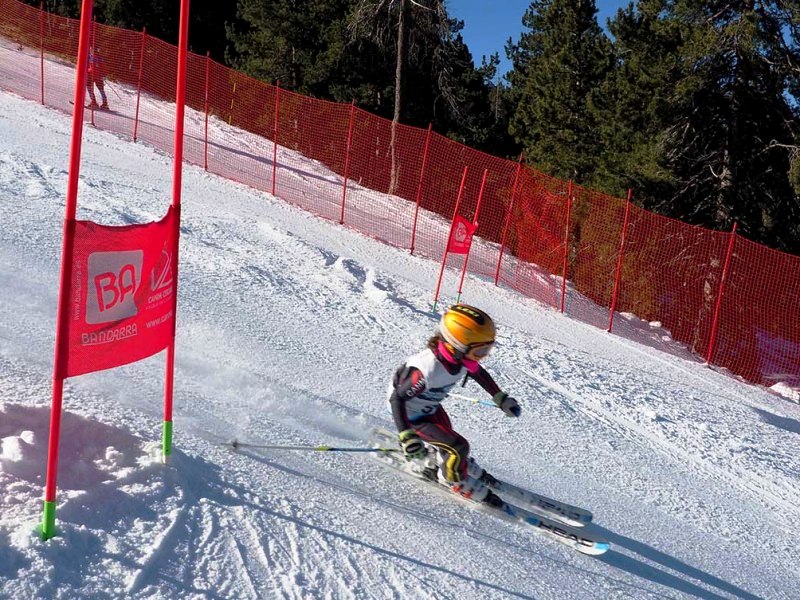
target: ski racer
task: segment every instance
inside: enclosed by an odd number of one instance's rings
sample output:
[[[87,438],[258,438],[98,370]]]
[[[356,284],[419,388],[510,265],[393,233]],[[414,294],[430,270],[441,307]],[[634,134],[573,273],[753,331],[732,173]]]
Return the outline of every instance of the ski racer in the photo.
[[[470,377],[492,396],[495,403],[508,417],[519,417],[521,409],[517,401],[499,388],[489,373],[479,363],[490,353],[495,341],[495,326],[489,315],[477,308],[463,304],[456,304],[445,311],[435,334],[429,340],[426,349],[408,358],[395,372],[389,390],[389,399],[401,446],[406,459],[417,463],[413,468],[420,468],[422,474],[449,486],[452,491],[472,500],[499,506],[504,502],[488,488],[496,480],[469,456],[470,447],[468,441],[453,429],[450,419],[441,404],[453,387],[461,380]],[[430,453],[428,447],[435,448],[436,452]]]
[[[101,109],[108,110],[109,108],[107,97],[104,87],[105,67],[99,48],[89,52],[86,86],[91,101],[88,107],[94,109]],[[95,84],[100,93],[102,104],[98,105],[94,91]]]

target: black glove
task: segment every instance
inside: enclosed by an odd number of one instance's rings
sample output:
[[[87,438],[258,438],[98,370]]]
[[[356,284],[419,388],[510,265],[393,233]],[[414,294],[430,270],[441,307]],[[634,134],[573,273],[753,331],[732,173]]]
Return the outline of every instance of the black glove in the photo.
[[[404,455],[407,460],[418,459],[424,458],[427,453],[426,447],[415,431],[412,429],[406,429],[398,434],[398,436]]]
[[[493,400],[498,407],[509,417],[519,417],[521,413],[521,408],[517,401],[506,393],[501,391],[493,396]]]

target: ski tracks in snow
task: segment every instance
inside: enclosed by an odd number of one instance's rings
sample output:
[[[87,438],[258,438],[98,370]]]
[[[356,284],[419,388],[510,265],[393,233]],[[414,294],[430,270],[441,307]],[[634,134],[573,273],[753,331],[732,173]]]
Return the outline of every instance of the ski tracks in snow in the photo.
[[[576,410],[586,417],[603,424],[610,433],[602,438],[610,447],[611,453],[627,452],[618,445],[622,440],[643,449],[642,456],[656,452],[650,460],[657,472],[660,454],[672,463],[671,470],[681,469],[686,472],[686,487],[665,486],[661,481],[640,479],[643,473],[628,473],[623,469],[614,476],[617,486],[628,486],[628,491],[657,506],[681,522],[688,518],[709,535],[726,541],[735,549],[740,538],[755,540],[762,549],[748,548],[748,552],[769,556],[788,556],[793,547],[793,540],[786,534],[786,522],[795,522],[800,517],[790,473],[783,473],[776,466],[791,463],[771,455],[768,447],[758,448],[758,430],[736,427],[735,414],[731,423],[709,422],[703,413],[702,390],[648,389],[646,381],[628,368],[599,372],[595,364],[579,361],[551,352],[542,356],[537,368],[517,368],[523,375],[549,393],[568,411]],[[763,531],[765,523],[748,520],[737,510],[722,510],[723,502],[715,503],[716,496],[728,494],[734,489],[744,500],[767,507],[770,535]],[[716,486],[702,485],[703,494],[696,493],[695,477],[716,481]],[[735,454],[745,439],[749,452],[743,460],[736,460]],[[747,406],[730,407],[731,412],[746,411]],[[768,445],[772,438],[764,437],[764,444]],[[716,444],[720,452],[709,452]],[[716,442],[709,444],[708,437],[716,438]],[[762,460],[761,453],[768,453],[768,458]],[[782,449],[774,448],[771,452],[780,453]]]

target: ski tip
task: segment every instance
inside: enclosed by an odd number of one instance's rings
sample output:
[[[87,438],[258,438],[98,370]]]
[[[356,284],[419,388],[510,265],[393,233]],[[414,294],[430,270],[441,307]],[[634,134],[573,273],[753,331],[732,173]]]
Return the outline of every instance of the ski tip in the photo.
[[[610,543],[603,541],[595,541],[590,545],[575,545],[574,548],[583,554],[591,556],[599,556],[606,553],[610,548]]]
[[[606,542],[596,542],[593,546],[592,551],[586,553],[594,556],[598,556],[603,554],[607,552],[610,548],[610,543]]]

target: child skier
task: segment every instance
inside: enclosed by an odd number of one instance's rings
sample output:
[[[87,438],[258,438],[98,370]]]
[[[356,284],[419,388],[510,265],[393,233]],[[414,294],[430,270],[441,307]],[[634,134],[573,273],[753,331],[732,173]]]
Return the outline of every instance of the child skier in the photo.
[[[86,87],[90,97],[90,103],[88,107],[94,109],[109,109],[108,102],[104,87],[105,68],[103,59],[100,55],[99,49],[95,49],[94,52],[90,51],[88,61],[88,70],[86,83]],[[94,91],[95,84],[97,86],[102,100],[102,104],[98,105]]]
[[[395,372],[389,391],[389,398],[402,449],[407,460],[419,462],[418,466],[425,475],[448,485],[455,492],[467,498],[497,506],[502,505],[502,500],[488,489],[495,479],[469,457],[469,445],[466,439],[454,431],[449,418],[441,404],[458,381],[470,376],[487,392],[492,395],[494,402],[509,417],[519,417],[521,409],[516,400],[500,389],[491,376],[479,363],[491,350],[495,341],[495,327],[491,318],[482,310],[463,304],[458,304],[449,308],[442,317],[437,332],[428,342],[426,349],[410,357]],[[427,445],[437,449],[435,455],[429,458]]]

